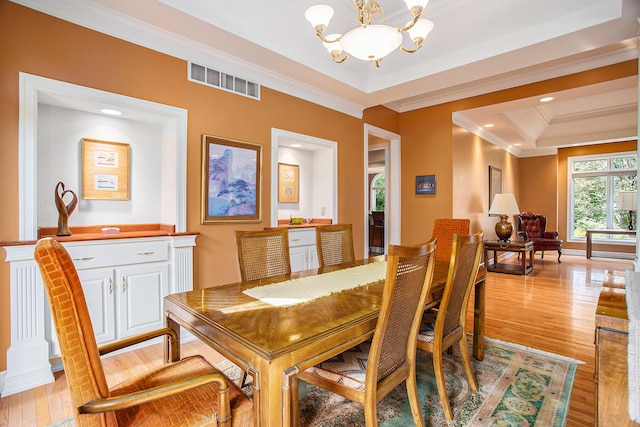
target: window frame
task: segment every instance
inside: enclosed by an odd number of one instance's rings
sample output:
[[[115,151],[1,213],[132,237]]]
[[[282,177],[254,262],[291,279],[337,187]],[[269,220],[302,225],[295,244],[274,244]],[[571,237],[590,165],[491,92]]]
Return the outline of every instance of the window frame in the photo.
[[[376,173],[373,177],[371,181],[370,192],[369,200],[370,200],[369,211],[377,211],[376,204],[376,191],[383,190],[385,195],[385,210],[386,208],[386,175],[384,171],[382,172]],[[385,182],[384,186],[375,186],[374,184],[381,175],[385,178]]]
[[[582,243],[586,242],[586,236],[574,236],[574,232],[575,184],[574,179],[578,177],[591,177],[602,176],[606,177],[606,218],[607,228],[613,228],[613,221],[615,200],[614,195],[613,180],[615,176],[632,175],[636,175],[636,189],[637,185],[638,167],[634,168],[617,169],[612,166],[613,159],[617,159],[627,157],[635,157],[637,166],[638,158],[638,154],[634,151],[624,151],[626,152],[605,153],[577,156],[571,156],[567,158],[567,184],[568,188],[567,213],[567,241]],[[574,166],[577,162],[584,161],[594,161],[597,160],[606,160],[607,166],[606,170],[574,172]],[[626,236],[622,238],[611,235],[604,235],[604,238],[593,234],[593,240],[603,243],[628,245],[635,244],[635,236]]]

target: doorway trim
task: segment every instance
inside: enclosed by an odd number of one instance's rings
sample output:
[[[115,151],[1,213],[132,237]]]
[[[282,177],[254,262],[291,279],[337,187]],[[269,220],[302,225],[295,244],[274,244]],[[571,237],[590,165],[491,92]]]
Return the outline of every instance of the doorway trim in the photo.
[[[364,128],[364,188],[368,193],[369,185],[368,179],[369,143],[369,136],[373,136],[385,139],[389,141],[388,157],[388,162],[385,166],[386,172],[386,184],[387,188],[385,192],[386,197],[385,210],[385,241],[389,244],[400,244],[401,194],[400,135],[365,123]],[[364,239],[363,246],[364,254],[369,254],[369,202],[368,197],[365,197],[363,213],[364,219]],[[386,255],[387,251],[385,246],[384,252]]]

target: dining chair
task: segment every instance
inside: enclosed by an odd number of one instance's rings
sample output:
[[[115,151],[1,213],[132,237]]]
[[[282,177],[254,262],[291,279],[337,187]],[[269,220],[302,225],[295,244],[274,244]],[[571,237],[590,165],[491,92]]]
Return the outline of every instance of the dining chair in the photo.
[[[319,364],[306,369],[293,376],[291,383],[291,411],[293,424],[297,425],[298,411],[298,379],[321,387],[364,405],[365,422],[367,426],[377,426],[377,402],[405,381],[414,423],[422,427],[423,421],[417,390],[415,365],[417,334],[426,300],[433,277],[434,263],[435,238],[428,242],[418,246],[402,246],[390,245],[388,250],[385,284],[380,305],[380,310],[373,338]]]
[[[371,220],[369,236],[369,253],[373,252],[373,248],[380,248],[382,253],[384,253],[384,243],[385,229],[384,231],[385,224],[384,211],[371,211]]]
[[[336,224],[334,225],[316,226],[316,243],[319,267],[331,266],[347,262],[351,262],[355,260],[352,233],[352,224]]]
[[[284,228],[276,228],[268,230],[249,231],[235,230],[236,243],[241,276],[242,281],[254,280],[283,275],[290,274],[291,270],[289,254],[289,244],[288,229]]]
[[[470,220],[463,218],[436,218],[434,221],[432,231],[432,237],[437,238],[436,256],[436,261],[442,261],[446,262],[450,261],[453,238],[454,234],[463,235],[468,235],[470,230]]]
[[[253,425],[254,413],[252,400],[220,371],[211,365],[202,356],[191,356],[179,360],[179,344],[175,332],[168,327],[97,347],[93,329],[82,286],[72,260],[64,247],[50,237],[38,241],[35,247],[34,257],[39,267],[48,297],[53,321],[58,338],[65,373],[71,394],[76,426],[148,426],[199,425],[242,426]],[[168,337],[170,349],[168,356],[171,361],[128,379],[112,388],[108,387],[100,356],[160,336]]]
[[[467,347],[466,326],[466,310],[471,290],[476,280],[483,247],[483,231],[470,235],[454,235],[452,245],[448,274],[442,299],[435,317],[435,324],[428,311],[424,314],[423,321],[417,336],[417,348],[433,354],[433,363],[437,386],[444,413],[447,419],[451,420],[453,416],[446,389],[442,353],[454,344],[458,343],[464,366],[469,383],[473,391],[477,391],[477,386],[471,366]]]

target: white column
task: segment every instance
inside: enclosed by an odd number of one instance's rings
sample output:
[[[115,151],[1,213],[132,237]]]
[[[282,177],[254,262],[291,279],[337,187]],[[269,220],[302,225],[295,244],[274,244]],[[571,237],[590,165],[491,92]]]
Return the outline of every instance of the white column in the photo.
[[[11,344],[7,352],[7,369],[2,393],[3,397],[49,383],[54,381],[49,360],[49,345],[45,333],[45,293],[38,267],[33,258],[34,245],[6,246],[7,256],[5,261],[10,262],[10,294]]]

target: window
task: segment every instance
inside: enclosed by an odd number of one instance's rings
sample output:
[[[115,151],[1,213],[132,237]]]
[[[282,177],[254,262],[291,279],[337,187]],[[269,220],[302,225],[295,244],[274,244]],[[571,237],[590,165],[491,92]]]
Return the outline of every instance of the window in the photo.
[[[637,187],[637,155],[633,153],[617,153],[600,155],[575,157],[570,157],[568,163],[570,182],[569,202],[570,238],[584,241],[587,229],[614,229],[627,230],[629,225],[628,212],[619,211],[616,206],[617,193],[621,191],[635,191]],[[593,237],[616,241],[628,241],[631,237],[622,235],[601,235]]]
[[[370,202],[370,207],[371,211],[385,211],[385,177],[384,173],[380,173],[375,175],[371,183]]]

